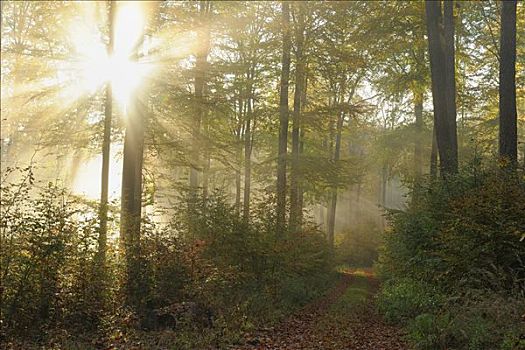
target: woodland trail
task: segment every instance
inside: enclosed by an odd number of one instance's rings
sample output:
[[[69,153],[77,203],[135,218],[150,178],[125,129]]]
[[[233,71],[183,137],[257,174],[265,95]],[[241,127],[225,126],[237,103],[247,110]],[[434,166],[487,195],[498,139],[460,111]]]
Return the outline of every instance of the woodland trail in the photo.
[[[378,290],[378,281],[372,274],[361,271],[347,271],[342,274],[340,283],[326,295],[318,300],[310,304],[274,328],[264,331],[260,331],[247,337],[245,346],[235,348],[241,350],[300,350],[340,350],[344,349],[353,350],[394,350],[409,349],[402,339],[402,334],[399,329],[385,324],[375,310],[371,299]]]

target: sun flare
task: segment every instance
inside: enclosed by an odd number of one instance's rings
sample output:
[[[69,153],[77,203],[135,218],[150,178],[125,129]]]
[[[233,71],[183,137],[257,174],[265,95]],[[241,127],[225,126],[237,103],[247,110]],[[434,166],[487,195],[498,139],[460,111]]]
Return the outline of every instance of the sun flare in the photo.
[[[138,50],[141,46],[141,40],[144,30],[144,19],[139,2],[116,2],[116,15],[113,20],[114,31],[113,40],[113,52],[109,55],[107,46],[96,36],[82,28],[72,31],[75,35],[73,41],[81,57],[78,67],[80,74],[79,87],[83,92],[94,93],[108,82],[112,85],[113,97],[120,107],[125,110],[133,93],[138,87],[150,70],[149,65],[137,59]]]

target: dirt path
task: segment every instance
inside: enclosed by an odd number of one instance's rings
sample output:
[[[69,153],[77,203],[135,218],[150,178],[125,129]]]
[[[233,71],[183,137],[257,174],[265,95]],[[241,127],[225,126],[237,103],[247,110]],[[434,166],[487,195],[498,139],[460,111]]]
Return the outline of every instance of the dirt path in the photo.
[[[402,341],[402,335],[397,328],[386,325],[375,311],[371,299],[379,287],[377,281],[372,275],[362,272],[343,272],[340,283],[326,296],[304,308],[276,327],[265,331],[260,331],[248,337],[244,346],[236,348],[240,350],[259,349],[271,350],[298,349],[308,350],[337,349],[395,350],[408,349],[407,345]]]

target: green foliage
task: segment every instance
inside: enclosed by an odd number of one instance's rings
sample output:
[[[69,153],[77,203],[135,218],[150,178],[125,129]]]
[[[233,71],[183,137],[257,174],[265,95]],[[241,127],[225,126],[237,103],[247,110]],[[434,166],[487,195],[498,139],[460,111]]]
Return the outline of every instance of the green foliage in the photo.
[[[1,218],[2,247],[0,256],[2,269],[2,302],[0,306],[6,327],[20,335],[22,331],[26,336],[37,330],[45,329],[51,325],[66,325],[71,328],[81,325],[84,327],[97,326],[96,320],[101,310],[99,290],[96,281],[97,273],[93,263],[95,255],[96,237],[95,213],[90,207],[69,196],[62,190],[50,183],[39,191],[35,191],[32,169],[19,169],[21,177],[20,183],[2,183]]]
[[[174,221],[177,234],[196,248],[191,274],[191,282],[185,288],[186,294],[213,308],[220,315],[226,317],[231,314],[232,309],[244,308],[244,313],[252,316],[257,315],[257,322],[262,322],[290,308],[294,308],[317,295],[332,275],[331,270],[330,252],[323,236],[317,231],[305,231],[281,240],[275,237],[274,215],[271,202],[262,201],[252,212],[252,218],[248,223],[243,220],[220,192],[215,192],[205,201],[187,198],[182,210],[176,214]]]
[[[491,295],[473,300],[469,300],[462,304],[450,304],[439,313],[422,313],[410,321],[407,328],[409,338],[416,349],[467,349],[471,350],[480,349],[519,349],[519,339],[525,329],[521,323],[519,310],[523,309],[525,301],[496,295]]]
[[[486,288],[503,291],[511,289],[523,290],[525,279],[525,252],[520,236],[525,230],[525,209],[522,204],[525,200],[525,183],[519,177],[501,173],[496,170],[473,169],[445,182],[439,181],[431,184],[419,194],[417,203],[412,203],[408,211],[391,212],[392,231],[386,234],[383,252],[379,260],[380,271],[386,277],[401,277],[409,274],[415,278],[431,282],[446,288]]]
[[[378,247],[381,241],[381,233],[378,225],[372,222],[368,222],[342,233],[341,241],[336,245],[336,251],[338,263],[343,264],[347,264],[351,266],[371,267],[378,256]]]
[[[448,333],[450,326],[449,314],[436,316],[435,314],[423,313],[415,317],[408,326],[408,338],[414,345],[415,349],[428,350],[447,349],[449,343],[448,339],[449,334]]]
[[[521,237],[525,229],[525,183],[520,174],[510,174],[498,169],[482,169],[476,165],[465,169],[463,173],[445,180],[439,180],[419,189],[407,211],[390,212],[391,230],[385,234],[385,242],[379,258],[378,269],[386,281],[379,297],[379,308],[390,322],[408,322],[408,337],[417,349],[483,349],[512,348],[517,344],[518,335],[524,333],[518,309],[523,311],[525,283],[525,251]]]
[[[436,291],[434,287],[420,281],[408,278],[388,283],[384,285],[378,297],[378,306],[380,311],[388,322],[396,324],[404,323],[420,314],[437,311],[444,301],[444,297],[440,293]]]
[[[342,297],[335,303],[331,307],[332,313],[339,315],[343,317],[351,317],[353,313],[360,308],[365,307],[368,298],[370,294],[369,287],[368,277],[364,276],[354,275],[353,277],[355,280],[351,287],[346,289],[346,290]]]
[[[117,241],[109,240],[106,268],[102,268],[98,259],[98,231],[96,210],[53,185],[40,189],[34,186],[31,169],[24,169],[20,183],[2,185],[2,253],[2,311],[4,336],[10,339],[14,337],[49,344],[82,344],[82,337],[101,337],[101,342],[110,341],[126,346],[133,343],[134,339],[146,336],[138,331],[140,325],[153,330],[166,327],[176,329],[178,333],[165,341],[183,348],[204,347],[211,343],[224,344],[233,342],[246,331],[262,324],[274,322],[323,292],[334,278],[330,251],[324,237],[313,228],[279,240],[275,236],[273,201],[262,201],[253,211],[252,218],[246,223],[218,191],[204,200],[190,196],[182,199],[170,225],[161,226],[145,218],[143,229],[137,271],[142,292],[136,310],[126,300],[125,265],[116,253]],[[176,315],[165,325],[159,318],[159,310],[168,309],[179,310],[181,305],[188,305],[180,315]]]

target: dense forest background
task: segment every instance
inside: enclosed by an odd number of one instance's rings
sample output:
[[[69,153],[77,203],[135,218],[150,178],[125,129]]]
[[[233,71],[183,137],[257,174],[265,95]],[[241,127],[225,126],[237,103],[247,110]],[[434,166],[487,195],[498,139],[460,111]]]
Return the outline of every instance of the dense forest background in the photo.
[[[311,2],[239,1],[136,1],[1,1],[1,153],[0,342],[10,349],[38,347],[67,349],[116,348],[222,348],[243,343],[246,334],[278,322],[335,286],[345,268],[374,268],[383,283],[373,303],[386,322],[403,328],[408,347],[420,349],[519,349],[524,346],[525,276],[525,7],[523,2],[384,1]]]

